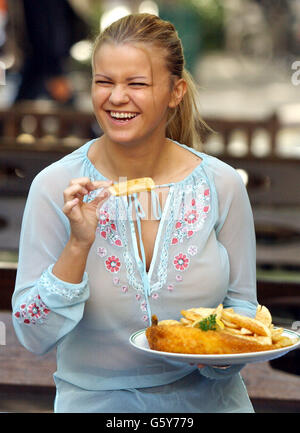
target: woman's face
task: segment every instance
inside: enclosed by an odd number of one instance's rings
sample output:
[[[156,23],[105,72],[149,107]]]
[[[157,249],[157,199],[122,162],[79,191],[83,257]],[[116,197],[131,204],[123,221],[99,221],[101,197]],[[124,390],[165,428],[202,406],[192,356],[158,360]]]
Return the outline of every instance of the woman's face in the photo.
[[[93,73],[92,98],[95,115],[107,138],[113,142],[125,145],[136,145],[148,139],[154,140],[164,138],[168,111],[168,107],[174,107],[178,102],[178,89],[172,91],[170,74],[166,67],[162,50],[154,46],[104,43],[96,52],[94,58]]]

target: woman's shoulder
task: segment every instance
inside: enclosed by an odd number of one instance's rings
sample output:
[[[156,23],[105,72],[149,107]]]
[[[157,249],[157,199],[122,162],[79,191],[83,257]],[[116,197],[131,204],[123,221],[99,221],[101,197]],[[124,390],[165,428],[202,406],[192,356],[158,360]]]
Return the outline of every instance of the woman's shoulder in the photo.
[[[43,169],[38,173],[34,179],[33,183],[50,183],[54,182],[55,183],[71,179],[69,178],[80,177],[81,175],[82,169],[86,156],[87,149],[91,142],[91,140],[78,148],[49,165]]]
[[[244,182],[238,170],[229,164],[217,157],[207,154],[202,154],[202,158],[206,169],[210,174],[214,181],[217,191],[224,193],[227,191],[230,192],[246,188]]]
[[[55,200],[62,195],[62,191],[69,185],[71,179],[82,177],[86,171],[84,168],[86,157],[87,147],[92,142],[88,142],[49,165],[40,171],[33,180],[30,189],[31,195],[44,196]]]

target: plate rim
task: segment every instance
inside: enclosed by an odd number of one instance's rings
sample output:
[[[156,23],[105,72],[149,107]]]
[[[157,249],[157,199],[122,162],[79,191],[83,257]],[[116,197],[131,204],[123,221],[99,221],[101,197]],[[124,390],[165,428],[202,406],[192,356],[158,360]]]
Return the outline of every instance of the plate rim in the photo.
[[[246,357],[250,359],[258,357],[263,358],[263,356],[268,354],[272,354],[276,355],[284,352],[288,353],[288,352],[297,348],[300,344],[300,333],[283,327],[283,333],[288,333],[292,336],[298,338],[298,341],[292,345],[270,350],[251,352],[246,352],[230,354],[188,354],[173,352],[168,352],[160,351],[152,349],[145,347],[140,347],[134,343],[133,339],[142,334],[145,334],[147,328],[144,328],[137,331],[133,332],[129,338],[130,343],[137,349],[150,353],[150,354],[171,357],[176,357],[188,359],[193,360],[199,359],[214,360],[219,360],[231,358],[232,360]],[[274,327],[275,329],[281,328],[282,327]]]

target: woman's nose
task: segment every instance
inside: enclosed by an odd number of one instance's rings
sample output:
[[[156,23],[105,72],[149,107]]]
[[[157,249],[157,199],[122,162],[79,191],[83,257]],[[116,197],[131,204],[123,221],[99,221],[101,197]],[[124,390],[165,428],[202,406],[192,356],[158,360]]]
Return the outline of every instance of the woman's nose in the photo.
[[[129,100],[128,94],[126,93],[126,89],[122,86],[114,86],[111,91],[110,97],[109,99],[112,104],[117,105],[127,103]]]

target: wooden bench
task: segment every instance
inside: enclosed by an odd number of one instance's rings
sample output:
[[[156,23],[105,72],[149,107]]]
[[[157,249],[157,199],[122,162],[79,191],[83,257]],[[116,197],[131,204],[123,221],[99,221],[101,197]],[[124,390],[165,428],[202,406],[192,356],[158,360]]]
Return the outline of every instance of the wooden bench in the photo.
[[[261,119],[232,119],[210,118],[205,119],[206,123],[212,128],[213,133],[205,133],[203,137],[204,147],[204,151],[209,145],[209,139],[215,136],[221,140],[222,146],[222,150],[221,157],[230,157],[232,154],[230,150],[230,146],[233,134],[238,131],[244,134],[246,138],[246,150],[243,155],[243,157],[250,157],[254,155],[253,148],[253,138],[258,131],[264,131],[268,140],[269,150],[268,157],[277,157],[276,146],[276,141],[277,135],[280,130],[281,126],[276,113],[275,113],[268,117]],[[209,148],[207,153],[211,153]]]
[[[16,336],[12,323],[11,312],[2,310],[0,313],[0,322],[5,325],[6,335],[6,345],[0,345],[0,412],[15,412],[19,411],[24,412],[52,412],[55,393],[54,381],[52,376],[56,369],[56,359],[54,350],[42,356],[38,356],[25,349],[19,342]]]
[[[8,138],[16,138],[23,134],[29,134],[36,139],[40,139],[46,137],[50,143],[56,139],[61,140],[71,136],[83,139],[99,134],[100,128],[96,121],[94,114],[90,111],[82,111],[69,108],[55,107],[39,102],[30,102],[20,104],[14,106],[12,110],[0,110],[0,118],[1,136]]]

